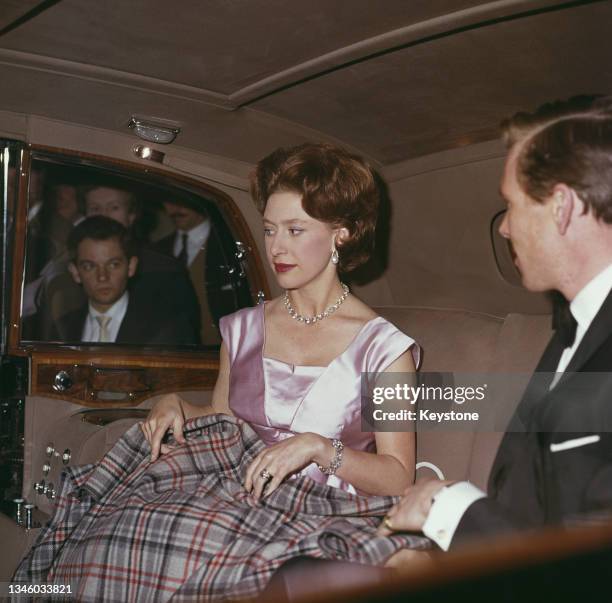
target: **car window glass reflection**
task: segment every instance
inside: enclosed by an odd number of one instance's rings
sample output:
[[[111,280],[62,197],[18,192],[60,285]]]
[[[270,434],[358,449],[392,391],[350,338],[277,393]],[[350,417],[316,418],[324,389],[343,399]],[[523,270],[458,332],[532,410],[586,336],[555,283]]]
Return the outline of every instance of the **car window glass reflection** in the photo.
[[[34,162],[30,173],[25,282],[22,307],[22,339],[35,341],[153,345],[220,345],[218,322],[222,316],[251,303],[247,282],[238,284],[232,279],[235,272],[231,234],[212,201],[181,191],[162,190],[114,175],[105,176],[92,170]]]

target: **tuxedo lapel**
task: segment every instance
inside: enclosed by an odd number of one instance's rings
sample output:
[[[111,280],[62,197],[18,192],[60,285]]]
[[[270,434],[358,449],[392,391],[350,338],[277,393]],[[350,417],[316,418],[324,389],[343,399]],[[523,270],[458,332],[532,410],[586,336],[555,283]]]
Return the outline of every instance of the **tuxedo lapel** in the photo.
[[[540,360],[535,368],[534,373],[555,372],[562,354],[566,346],[562,336],[557,332],[555,332],[544,351]]]

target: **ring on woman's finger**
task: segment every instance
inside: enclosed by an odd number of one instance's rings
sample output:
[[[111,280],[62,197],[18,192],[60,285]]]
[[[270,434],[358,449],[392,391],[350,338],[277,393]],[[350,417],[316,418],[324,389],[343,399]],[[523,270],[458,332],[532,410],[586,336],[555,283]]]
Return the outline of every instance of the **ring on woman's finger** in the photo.
[[[269,473],[270,472],[266,469],[264,469],[259,473],[260,477],[266,481],[267,481],[273,478],[273,475]]]
[[[386,515],[383,519],[383,523],[386,528],[393,533],[394,529],[391,523],[391,519]]]

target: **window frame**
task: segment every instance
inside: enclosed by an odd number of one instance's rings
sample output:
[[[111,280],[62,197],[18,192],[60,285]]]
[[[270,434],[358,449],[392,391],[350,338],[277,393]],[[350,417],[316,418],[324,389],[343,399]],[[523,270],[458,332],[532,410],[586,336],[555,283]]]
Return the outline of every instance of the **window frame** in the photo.
[[[8,196],[9,161],[11,141],[1,138],[0,143],[0,264],[2,271],[0,297],[0,354],[5,355],[8,347],[8,327],[10,311],[10,300],[9,293],[11,289],[10,283],[11,281],[10,264],[12,244],[12,232],[9,228],[9,205],[11,201]]]
[[[270,290],[256,243],[243,215],[229,195],[205,182],[155,166],[148,166],[105,156],[40,145],[24,146],[22,151],[13,234],[13,261],[10,282],[10,306],[7,313],[7,354],[31,357],[31,370],[30,389],[33,394],[73,401],[81,405],[101,407],[101,401],[88,400],[88,392],[57,393],[48,377],[56,369],[84,367],[111,369],[124,367],[127,371],[142,367],[160,370],[158,385],[154,391],[141,395],[131,396],[129,401],[109,402],[102,405],[119,407],[134,404],[156,394],[183,389],[212,389],[219,364],[218,349],[188,349],[172,346],[135,346],[59,343],[55,342],[21,341],[21,310],[25,273],[25,257],[29,195],[28,186],[32,160],[41,159],[63,164],[107,170],[109,174],[131,177],[151,185],[162,184],[201,196],[215,203],[232,234],[250,250],[246,266],[247,280],[255,304],[260,290],[268,299]],[[177,383],[174,369],[191,369],[192,374],[185,373],[185,384]]]

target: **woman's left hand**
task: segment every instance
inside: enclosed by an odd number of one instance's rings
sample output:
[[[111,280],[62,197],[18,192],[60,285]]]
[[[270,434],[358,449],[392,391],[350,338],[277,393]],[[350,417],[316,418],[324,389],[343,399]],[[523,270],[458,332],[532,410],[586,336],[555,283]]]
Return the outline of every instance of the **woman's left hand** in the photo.
[[[283,480],[288,476],[295,473],[311,463],[317,454],[322,452],[327,443],[330,447],[329,440],[315,433],[304,433],[289,438],[264,450],[253,460],[246,473],[245,488],[248,492],[252,491],[255,500],[259,500],[265,492],[266,497],[276,490]],[[264,471],[271,477],[261,476]]]

